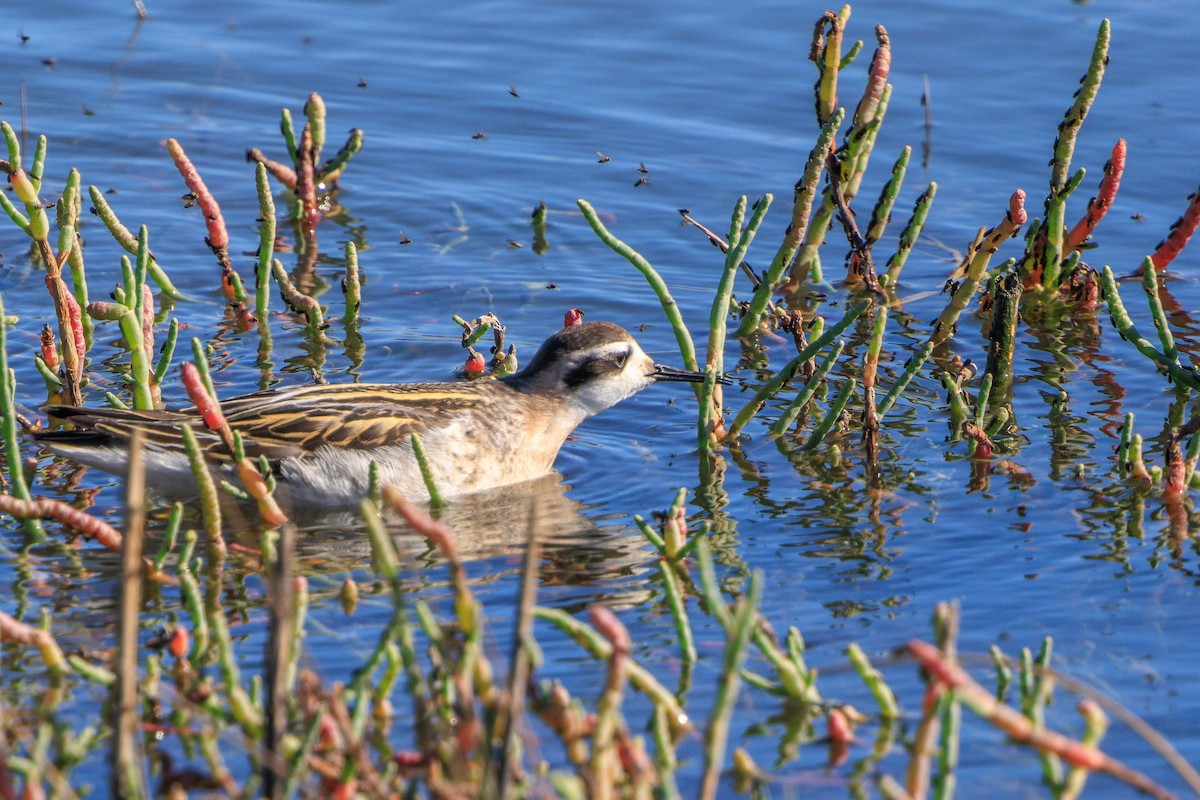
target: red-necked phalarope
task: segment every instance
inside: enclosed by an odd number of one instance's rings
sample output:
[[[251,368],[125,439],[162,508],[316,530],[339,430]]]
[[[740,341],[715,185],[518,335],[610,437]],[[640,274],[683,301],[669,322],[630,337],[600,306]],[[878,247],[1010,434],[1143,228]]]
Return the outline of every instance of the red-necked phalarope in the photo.
[[[419,435],[440,494],[451,497],[529,480],[548,473],[564,440],[581,422],[657,381],[703,381],[704,375],[656,364],[621,326],[596,321],[566,328],[549,337],[526,367],[508,378],[444,383],[313,385],[263,391],[222,401],[222,410],[233,429],[241,432],[248,457],[267,456],[280,484],[289,486],[292,502],[304,504],[357,503],[367,493],[369,464],[377,462],[382,483],[395,485],[414,501],[429,497],[411,448],[411,433]],[[135,428],[145,433],[144,462],[148,484],[174,495],[194,494],[195,486],[178,430],[190,425],[214,465],[229,466],[230,452],[193,412],[47,406],[48,415],[74,424],[73,430],[35,433],[35,439],[56,453],[109,472],[122,473],[127,459],[126,442]]]

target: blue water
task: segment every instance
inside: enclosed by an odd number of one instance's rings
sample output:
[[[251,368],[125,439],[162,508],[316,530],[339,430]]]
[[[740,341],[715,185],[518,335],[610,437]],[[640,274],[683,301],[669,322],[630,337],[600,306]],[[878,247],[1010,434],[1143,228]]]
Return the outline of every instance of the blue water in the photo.
[[[185,190],[161,142],[179,138],[222,203],[243,277],[258,243],[253,173],[242,154],[254,145],[282,159],[277,116],[316,90],[327,102],[331,151],[351,126],[365,130],[366,145],[343,178],[338,219],[320,225],[316,280],[333,317],[340,317],[343,243],[358,242],[364,285],[362,366],[332,346],[322,367],[329,381],[448,379],[462,359],[452,315],[499,314],[526,358],[572,305],[629,327],[659,360],[677,361],[671,332],[642,278],[594,237],[574,207],[584,197],[664,275],[694,332],[703,331],[721,260],[699,233],[679,226],[678,208],[722,231],[736,197],[773,192],[776,202],[750,262],[767,263],[814,134],[808,40],[821,6],[640,3],[590,4],[150,3],[150,19],[137,23],[130,6],[72,2],[10,9],[0,51],[0,115],[19,127],[23,104],[30,131],[50,136],[45,196],[55,196],[69,166],[103,189],[127,226],[149,225],[156,255],[190,299],[174,309],[190,336],[220,340],[222,393],[258,388],[257,335],[229,333],[199,211],[179,202]],[[846,463],[815,474],[793,468],[758,426],[728,468],[718,558],[732,588],[754,567],[766,571],[765,615],[779,628],[800,627],[827,695],[870,709],[870,697],[844,668],[843,647],[854,640],[880,661],[912,636],[927,637],[934,603],[957,598],[963,610],[961,651],[982,654],[995,641],[1011,654],[1053,635],[1058,666],[1144,716],[1193,761],[1200,760],[1196,560],[1192,541],[1172,542],[1167,517],[1152,496],[1133,536],[1122,486],[1112,476],[1116,425],[1132,410],[1154,461],[1171,391],[1151,366],[1109,328],[1102,309],[1099,334],[1082,326],[1040,335],[1024,328],[1014,371],[1022,440],[1005,455],[1028,473],[1027,481],[1000,474],[972,489],[967,445],[947,440],[944,390],[924,374],[884,425],[885,492],[874,497],[864,487],[856,437],[845,439]],[[873,24],[885,24],[893,43],[892,102],[861,197],[872,198],[902,145],[915,151],[889,235],[888,249],[920,189],[937,180],[938,199],[900,287],[911,334],[891,333],[887,383],[945,303],[938,290],[977,229],[997,223],[1014,188],[1026,189],[1031,216],[1040,214],[1054,132],[1085,68],[1100,18],[1113,19],[1111,62],[1073,160],[1089,171],[1070,212],[1077,215],[1117,137],[1129,141],[1128,165],[1118,198],[1087,260],[1127,275],[1163,236],[1200,180],[1194,47],[1200,21],[1185,4],[914,2],[856,2],[849,37],[870,39]],[[591,601],[614,605],[642,645],[637,655],[671,675],[673,627],[660,602],[653,558],[627,520],[666,506],[678,486],[697,486],[693,403],[686,388],[655,386],[580,428],[558,459],[562,487],[542,487],[554,542],[543,573],[542,602],[580,612]],[[315,591],[308,659],[334,681],[362,662],[389,608],[368,602],[347,620],[335,594],[345,576],[371,581],[367,544],[346,519],[318,523],[300,550]],[[113,559],[88,547],[69,565],[50,548],[33,582],[13,558],[0,560],[0,578],[15,598],[0,609],[34,619],[41,604],[55,608],[55,629],[78,644],[109,645]],[[469,506],[454,511],[502,650],[508,639],[507,601],[515,593],[525,515],[519,498],[497,514]],[[49,306],[20,232],[0,225],[0,284],[7,310],[23,318],[9,338],[25,405],[44,399],[29,356]],[[961,796],[1006,796],[1038,786],[1037,760],[968,716]],[[273,381],[310,380],[297,320],[276,315]],[[90,285],[99,298],[119,279],[119,249],[90,217],[85,224]],[[1105,742],[1111,752],[1177,790],[1182,785],[1128,728],[1116,724]],[[758,695],[740,705],[732,739],[771,766],[775,741],[743,733],[779,709]],[[716,626],[693,610],[703,657],[688,701],[705,709],[720,652]],[[1168,280],[1184,327],[1200,304],[1195,252],[1184,251]],[[809,745],[798,762],[780,766],[785,796],[818,789],[822,746]],[[413,584],[439,597],[444,573],[413,543]],[[577,649],[545,632],[549,674],[579,669]],[[907,713],[920,707],[912,665],[886,666]],[[99,512],[119,521],[120,485],[91,472]],[[1067,390],[1071,423],[1062,442],[1052,442],[1049,397]],[[548,252],[535,254],[528,215],[540,201],[549,206]],[[954,351],[983,361],[977,322],[963,319]],[[1060,694],[1051,724],[1078,733],[1072,700]],[[251,663],[263,630],[259,614],[238,632]],[[1122,292],[1142,329],[1151,324],[1135,283]],[[933,101],[929,159],[923,164],[925,78]],[[855,101],[866,55],[845,78],[843,103]],[[824,250],[830,280],[838,278],[840,248]],[[789,342],[771,344],[772,362],[787,358]],[[102,359],[114,334],[104,331],[94,352]],[[1095,779],[1098,796],[1117,785]],[[883,764],[899,775],[902,755]]]

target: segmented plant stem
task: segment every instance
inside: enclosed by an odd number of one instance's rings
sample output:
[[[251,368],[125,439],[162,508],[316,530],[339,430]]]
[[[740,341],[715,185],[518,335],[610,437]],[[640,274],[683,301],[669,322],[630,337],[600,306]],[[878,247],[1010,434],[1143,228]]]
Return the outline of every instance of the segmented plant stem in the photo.
[[[628,245],[610,233],[601,221],[595,210],[587,201],[580,199],[576,203],[593,230],[605,244],[628,260],[646,279],[657,296],[670,323],[680,350],[685,370],[698,371],[695,347],[690,333],[682,318],[678,306],[661,277],[648,261]]]

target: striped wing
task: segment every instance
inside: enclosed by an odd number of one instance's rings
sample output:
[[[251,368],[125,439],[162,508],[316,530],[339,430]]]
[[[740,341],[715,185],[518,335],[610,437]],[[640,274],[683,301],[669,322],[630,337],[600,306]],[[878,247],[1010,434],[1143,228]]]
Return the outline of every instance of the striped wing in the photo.
[[[477,407],[483,402],[481,388],[493,382],[470,383],[314,385],[259,392],[222,401],[222,409],[233,430],[241,433],[248,457],[263,455],[272,460],[305,456],[324,446],[360,450],[407,444],[412,433],[420,435],[450,417]],[[81,429],[41,434],[39,439],[67,441],[70,437],[82,445],[81,437],[91,436],[109,440],[126,441],[135,429],[143,432],[147,446],[166,451],[182,452],[181,426],[190,427],[210,456],[225,460],[231,455],[218,436],[207,430],[195,413],[117,409],[83,409],[66,406],[47,406],[49,415],[69,420]]]

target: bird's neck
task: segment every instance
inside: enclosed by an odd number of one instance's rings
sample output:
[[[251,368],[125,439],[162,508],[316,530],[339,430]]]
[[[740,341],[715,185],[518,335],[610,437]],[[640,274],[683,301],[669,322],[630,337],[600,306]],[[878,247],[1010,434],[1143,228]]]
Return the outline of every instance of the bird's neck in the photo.
[[[583,405],[552,391],[536,391],[537,387],[525,381],[506,378],[501,382],[516,395],[508,402],[503,401],[497,411],[497,424],[507,429],[508,448],[522,460],[528,460],[537,475],[549,471],[559,450],[566,439],[578,425],[591,415]]]

